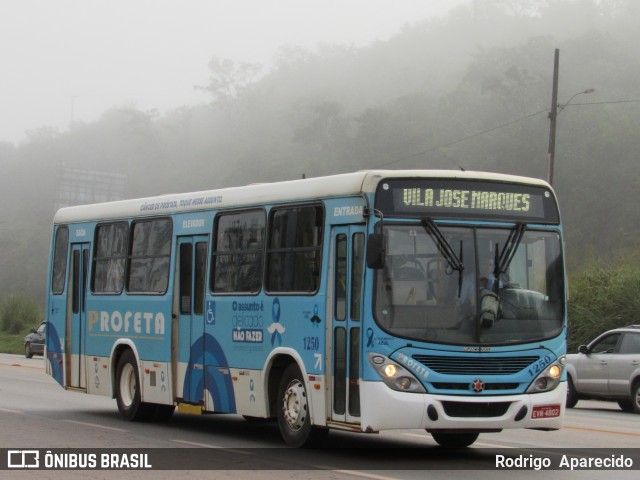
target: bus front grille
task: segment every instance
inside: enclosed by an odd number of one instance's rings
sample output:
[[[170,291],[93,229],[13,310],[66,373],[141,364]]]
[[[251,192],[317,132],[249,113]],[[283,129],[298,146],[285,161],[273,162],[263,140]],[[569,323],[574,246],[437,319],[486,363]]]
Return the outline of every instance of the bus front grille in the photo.
[[[458,375],[509,375],[517,373],[521,371],[539,359],[539,356],[521,356],[511,357],[479,356],[463,357],[420,355],[413,355],[413,359],[421,363],[433,371],[441,374]]]
[[[460,382],[435,382],[431,384],[435,389],[440,390],[472,391],[474,390],[471,382],[462,383]],[[516,390],[520,387],[520,383],[488,383],[484,385],[484,391],[509,391]]]
[[[446,415],[450,417],[475,418],[480,418],[499,417],[505,414],[510,406],[511,402],[496,402],[474,403],[446,401],[442,403]]]

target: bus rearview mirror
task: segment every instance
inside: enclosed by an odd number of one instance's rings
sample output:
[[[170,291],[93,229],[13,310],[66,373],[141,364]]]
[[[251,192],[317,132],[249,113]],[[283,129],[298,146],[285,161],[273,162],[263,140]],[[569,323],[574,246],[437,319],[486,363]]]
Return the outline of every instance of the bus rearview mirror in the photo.
[[[383,269],[385,265],[385,249],[384,234],[378,233],[373,233],[368,236],[367,243],[367,251],[366,256],[367,266],[372,269]]]

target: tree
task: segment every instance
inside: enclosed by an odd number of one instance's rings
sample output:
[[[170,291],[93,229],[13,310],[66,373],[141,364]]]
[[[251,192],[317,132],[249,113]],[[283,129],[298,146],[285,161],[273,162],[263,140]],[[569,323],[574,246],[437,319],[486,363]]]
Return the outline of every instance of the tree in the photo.
[[[218,102],[224,105],[228,105],[240,98],[255,81],[262,68],[261,65],[257,64],[242,62],[238,62],[228,59],[221,59],[217,57],[213,57],[208,65],[210,72],[209,81],[208,85],[201,87],[195,87],[210,93],[214,102]]]

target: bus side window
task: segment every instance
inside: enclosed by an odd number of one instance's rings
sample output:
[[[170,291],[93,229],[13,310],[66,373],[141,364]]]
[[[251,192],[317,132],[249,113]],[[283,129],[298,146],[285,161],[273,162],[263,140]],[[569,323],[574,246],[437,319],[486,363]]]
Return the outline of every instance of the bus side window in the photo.
[[[323,210],[321,206],[297,206],[299,207],[279,208],[272,210],[267,253],[267,277],[266,286],[269,293],[286,292],[294,292],[315,293],[319,287],[320,280],[322,242]]]
[[[122,292],[124,285],[124,275],[127,251],[129,227],[127,222],[119,222],[115,223],[98,225],[96,229],[95,240],[95,248],[93,260],[92,280],[91,284],[93,293],[118,294]]]
[[[165,218],[133,222],[132,227],[132,238],[129,257],[129,263],[127,285],[127,291],[131,293],[139,293],[164,294],[167,290],[168,285],[172,235],[172,221]]]
[[[266,219],[263,209],[217,215],[212,255],[211,288],[214,293],[256,293],[261,290],[262,279],[264,236]]]
[[[347,236],[344,234],[339,234],[336,238],[335,267],[335,299],[334,316],[336,320],[346,320],[347,290]]]
[[[64,293],[66,275],[69,237],[68,228],[65,226],[60,226],[56,232],[53,263],[52,276],[52,294],[60,294]]]

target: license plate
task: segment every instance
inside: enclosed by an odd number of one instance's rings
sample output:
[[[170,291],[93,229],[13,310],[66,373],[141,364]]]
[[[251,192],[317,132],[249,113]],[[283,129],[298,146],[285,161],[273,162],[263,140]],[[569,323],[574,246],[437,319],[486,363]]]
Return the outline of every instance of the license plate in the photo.
[[[532,414],[532,419],[552,418],[560,416],[561,407],[558,403],[554,405],[547,405],[537,406],[533,407]]]

